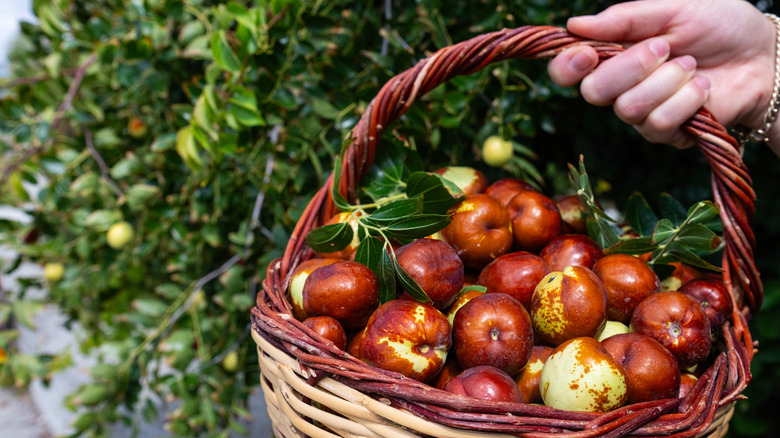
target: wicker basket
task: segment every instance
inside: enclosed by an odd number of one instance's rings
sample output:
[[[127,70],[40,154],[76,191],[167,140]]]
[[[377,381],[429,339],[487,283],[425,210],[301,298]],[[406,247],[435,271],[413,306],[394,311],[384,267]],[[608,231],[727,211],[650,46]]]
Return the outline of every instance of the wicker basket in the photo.
[[[445,437],[544,437],[559,435],[577,437],[633,435],[691,437],[725,435],[736,402],[750,380],[749,365],[755,349],[746,322],[760,305],[763,291],[753,257],[755,241],[750,225],[754,211],[752,182],[740,156],[739,145],[704,108],[684,125],[712,167],[712,187],[715,202],[720,205],[726,246],[723,255],[724,280],[735,302],[733,317],[723,328],[723,344],[717,357],[687,397],[629,405],[607,413],[566,412],[545,406],[504,402],[487,402],[442,391],[397,374],[371,367],[333,346],[292,317],[286,292],[290,273],[299,263],[313,256],[302,237],[337,212],[330,195],[332,177],[315,195],[296,226],[283,257],[272,262],[252,312],[253,338],[257,344],[265,398],[277,437],[403,437],[422,436]],[[621,45],[583,40],[558,27],[528,26],[485,34],[440,50],[389,81],[372,101],[351,134],[354,140],[346,152],[341,180],[336,182],[341,193],[353,201],[361,178],[371,165],[381,132],[403,114],[419,97],[455,76],[474,73],[492,63],[515,58],[550,58],[569,46],[584,44],[593,46],[604,60],[624,50]]]

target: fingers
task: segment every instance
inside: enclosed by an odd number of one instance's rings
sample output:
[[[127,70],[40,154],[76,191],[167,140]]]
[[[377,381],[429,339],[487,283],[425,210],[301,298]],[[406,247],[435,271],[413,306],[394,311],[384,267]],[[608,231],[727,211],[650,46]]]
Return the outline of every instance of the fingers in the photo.
[[[697,112],[706,102],[709,94],[710,82],[706,77],[697,76],[688,81],[672,95],[650,111],[642,122],[634,125],[638,132],[650,142],[668,144],[680,148],[691,146],[695,142],[688,134],[680,130],[681,126]]]
[[[570,86],[579,82],[598,65],[599,60],[598,55],[592,47],[586,46],[576,46],[564,51],[551,60],[548,66],[549,73],[553,81],[562,86]]]
[[[596,15],[573,17],[567,21],[567,28],[570,32],[584,37],[598,40],[619,42],[628,41],[638,41],[662,34],[671,19],[675,16],[682,5],[675,5],[670,7],[668,2],[638,1],[619,3],[608,8]]]
[[[622,53],[604,62],[595,70],[583,79],[581,86],[582,95],[589,103],[602,106],[612,104],[616,98],[636,85],[652,74],[668,59],[670,51],[669,43],[664,38],[654,38],[634,45]]]

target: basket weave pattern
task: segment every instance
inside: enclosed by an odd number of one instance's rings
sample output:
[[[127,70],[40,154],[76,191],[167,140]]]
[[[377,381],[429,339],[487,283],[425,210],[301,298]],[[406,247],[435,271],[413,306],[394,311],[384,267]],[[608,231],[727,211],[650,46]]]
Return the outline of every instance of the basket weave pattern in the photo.
[[[624,50],[621,45],[585,40],[557,27],[528,26],[485,34],[442,49],[387,82],[368,106],[351,134],[353,140],[345,153],[341,181],[333,182],[332,175],[308,205],[295,228],[283,257],[272,262],[252,313],[253,337],[257,343],[263,377],[262,386],[277,436],[368,436],[403,437],[424,435],[441,437],[508,436],[546,437],[556,433],[576,437],[640,435],[703,436],[724,436],[734,406],[750,379],[749,365],[755,348],[746,323],[761,304],[763,292],[754,257],[755,238],[750,226],[754,211],[754,194],[751,178],[742,161],[738,144],[707,110],[701,109],[683,128],[695,138],[697,146],[711,166],[713,197],[721,209],[725,247],[722,260],[723,278],[735,304],[732,321],[723,327],[721,352],[687,397],[628,405],[608,413],[567,412],[543,406],[503,402],[489,402],[451,394],[394,373],[369,366],[320,337],[294,318],[286,294],[290,273],[301,262],[313,256],[304,240],[305,234],[338,212],[329,194],[334,183],[348,200],[354,201],[359,182],[372,163],[380,136],[386,127],[399,119],[418,98],[455,76],[474,73],[491,64],[510,59],[551,57],[572,45],[587,44],[594,47],[603,61]]]

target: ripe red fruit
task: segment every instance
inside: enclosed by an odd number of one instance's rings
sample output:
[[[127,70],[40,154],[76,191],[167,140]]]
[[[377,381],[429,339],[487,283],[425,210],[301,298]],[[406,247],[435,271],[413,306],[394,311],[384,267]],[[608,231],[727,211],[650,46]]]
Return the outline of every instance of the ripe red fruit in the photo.
[[[556,237],[549,241],[540,252],[540,255],[551,271],[562,270],[567,266],[583,266],[590,269],[593,269],[594,264],[603,257],[603,252],[597,243],[587,236],[582,234],[564,234]]]
[[[602,345],[618,363],[622,365],[628,377],[628,393],[627,404],[677,397],[680,385],[680,367],[675,357],[657,341],[650,337],[639,333],[626,333],[612,336],[602,341]]]
[[[733,303],[730,294],[725,285],[721,280],[713,279],[698,279],[687,282],[680,287],[679,291],[684,293],[694,298],[702,307],[709,318],[712,331],[719,329],[731,316],[733,309]]]
[[[446,317],[433,306],[415,301],[396,299],[383,304],[372,314],[366,326],[366,333],[361,347],[363,358],[369,363],[384,370],[394,371],[421,382],[426,382],[434,378],[443,369],[452,342],[451,327]]]
[[[444,309],[450,306],[455,300],[463,287],[464,281],[464,266],[454,249],[444,241],[433,239],[418,239],[401,247],[395,251],[397,262],[417,283],[426,293],[436,308]]]
[[[456,356],[460,365],[464,368],[482,365],[490,365],[512,374],[518,371],[528,362],[533,346],[533,332],[530,318],[527,311],[519,301],[506,294],[491,293],[475,297],[458,310],[455,316],[452,329]]]
[[[498,180],[489,185],[484,191],[484,193],[496,199],[500,203],[505,206],[507,206],[512,198],[517,194],[524,191],[539,191],[528,183],[519,179],[507,178]]]
[[[450,392],[485,400],[523,403],[522,394],[512,378],[505,372],[497,368],[490,366],[476,366],[467,369],[457,376],[452,379],[445,385],[444,390]]]
[[[310,328],[315,332],[334,343],[340,350],[345,350],[347,343],[347,336],[345,331],[341,324],[334,318],[327,316],[313,316],[315,317],[310,317],[303,321],[303,324]]]
[[[582,202],[578,195],[567,195],[555,199],[555,202],[560,212],[564,227],[565,233],[584,234],[587,232],[585,218],[587,213],[587,209]]]
[[[603,284],[607,294],[608,302],[607,314],[609,319],[618,321],[628,324],[635,308],[645,297],[660,290],[660,282],[657,275],[645,262],[634,256],[623,254],[610,254],[597,261],[593,266],[593,270],[598,276]]]
[[[477,194],[468,197],[451,208],[452,220],[441,232],[442,238],[455,249],[465,266],[480,269],[499,256],[505,253],[512,247],[512,234],[509,214],[505,208],[490,196],[483,194]]]
[[[519,193],[512,198],[507,206],[510,215],[514,240],[518,249],[533,252],[538,252],[553,238],[562,233],[562,222],[560,213],[554,201],[543,194],[535,191],[525,191]]]
[[[542,369],[547,358],[554,349],[547,346],[534,346],[528,362],[521,371],[514,375],[513,377],[526,403],[543,403],[540,391],[539,383]]]
[[[487,293],[504,293],[512,296],[522,303],[526,309],[530,309],[531,298],[535,287],[550,270],[541,257],[526,251],[519,251],[505,254],[497,258],[483,268],[477,280],[477,284],[485,287]]]
[[[302,262],[295,268],[290,277],[288,291],[294,317],[299,320],[302,321],[310,316],[303,310],[303,290],[307,277],[317,268],[337,262],[340,259],[332,258],[313,258]]]
[[[636,307],[631,318],[630,326],[633,331],[647,335],[658,341],[672,353],[677,359],[681,368],[686,369],[704,360],[710,352],[711,344],[710,324],[708,316],[696,300],[682,292],[674,291],[662,291],[648,296]]]
[[[358,223],[353,214],[348,212],[342,212],[336,214],[327,220],[323,225],[330,225],[340,223],[347,223],[352,229],[353,235],[353,239],[346,247],[341,250],[335,251],[329,253],[321,252],[316,253],[319,258],[334,258],[346,260],[354,260],[355,253],[360,243],[357,232],[358,228]]]
[[[303,299],[304,311],[311,316],[331,316],[341,323],[347,330],[362,328],[371,314],[379,304],[379,292],[377,278],[370,269],[359,263],[352,261],[340,261],[315,269],[306,279],[303,290]]]
[[[461,191],[464,196],[469,196],[474,194],[481,193],[485,190],[488,185],[488,180],[482,172],[474,168],[465,166],[449,166],[433,170],[432,172],[439,175],[456,185]]]
[[[540,281],[533,293],[530,312],[534,330],[538,337],[555,346],[575,337],[595,337],[601,332],[607,321],[607,298],[603,286],[598,278],[590,269],[579,266],[570,266],[561,271],[553,271]]]

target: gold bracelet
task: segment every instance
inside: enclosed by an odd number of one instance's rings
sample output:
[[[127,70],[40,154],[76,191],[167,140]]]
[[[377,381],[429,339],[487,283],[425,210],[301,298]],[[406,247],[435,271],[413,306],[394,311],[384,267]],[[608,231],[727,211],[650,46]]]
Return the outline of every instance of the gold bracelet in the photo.
[[[765,143],[769,140],[768,136],[771,128],[777,118],[780,111],[780,18],[773,14],[765,13],[764,15],[774,23],[776,30],[776,50],[774,80],[774,86],[769,107],[764,116],[762,126],[751,131],[741,125],[735,130],[740,144],[743,145],[749,141],[753,141],[761,143]]]

